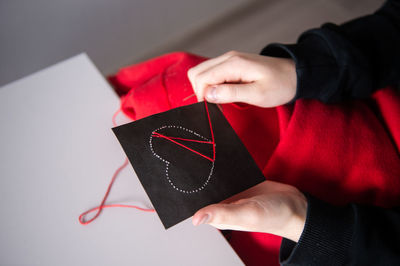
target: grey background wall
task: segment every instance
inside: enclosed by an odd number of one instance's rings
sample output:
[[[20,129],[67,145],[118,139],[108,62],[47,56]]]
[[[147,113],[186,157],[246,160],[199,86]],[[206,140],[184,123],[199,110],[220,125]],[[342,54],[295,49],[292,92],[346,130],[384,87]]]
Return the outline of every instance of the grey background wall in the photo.
[[[79,53],[85,51],[104,74],[111,72],[123,65],[130,63],[136,57],[184,35],[187,33],[246,2],[245,0],[102,0],[0,0],[0,85],[4,84]]]
[[[205,0],[52,0],[0,0],[0,86],[79,53],[86,51],[103,74],[111,74],[121,67],[163,53],[176,50],[184,50],[208,56],[214,56],[232,49],[248,52],[259,52],[264,45],[271,42],[294,42],[302,31],[318,26],[327,21],[340,23],[355,17],[370,13],[377,9],[384,1],[379,0]]]

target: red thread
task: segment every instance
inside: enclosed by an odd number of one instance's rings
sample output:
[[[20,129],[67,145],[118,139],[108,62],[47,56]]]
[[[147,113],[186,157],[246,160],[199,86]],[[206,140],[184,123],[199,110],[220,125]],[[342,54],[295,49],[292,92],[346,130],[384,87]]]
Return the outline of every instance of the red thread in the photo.
[[[169,136],[170,139],[174,139],[186,141],[195,142],[207,144],[213,144],[212,141],[204,141],[192,139],[188,139],[176,137],[173,137]],[[162,136],[154,135],[152,136],[155,137],[160,137]],[[159,133],[158,133],[159,135],[163,135]],[[154,132],[156,133],[158,132]]]
[[[211,142],[207,141],[207,142],[191,139],[187,139],[175,137],[166,136],[157,132],[153,132],[152,136],[157,137],[163,138],[168,140],[188,150],[205,158],[213,162],[215,161],[215,143],[213,130],[208,108],[207,103],[205,100],[204,102],[210,129],[212,141]],[[211,158],[205,155],[178,142],[173,140],[173,139],[177,139],[194,142],[199,142],[203,143],[212,144],[213,146],[213,158]]]
[[[207,115],[210,129],[213,144],[213,161],[215,161],[215,143],[214,134],[212,126],[211,119],[209,113],[208,106],[206,101],[204,101]]]
[[[121,112],[121,108],[120,108],[113,114],[112,118],[112,122],[114,126],[117,126],[116,119],[117,115]]]
[[[148,209],[142,208],[138,206],[133,205],[115,204],[105,205],[105,203],[108,197],[112,187],[116,179],[119,174],[128,164],[128,158],[126,158],[124,162],[114,173],[110,183],[104,196],[100,204],[100,205],[85,212],[80,215],[78,219],[80,224],[85,225],[86,225],[94,221],[100,214],[104,208],[119,207],[130,208],[134,208],[142,211],[149,212],[155,212],[155,210],[153,209]],[[90,220],[86,221],[84,218],[86,215],[95,211],[97,211],[95,215]],[[121,109],[118,109],[114,114],[112,118],[113,125],[115,126],[117,125],[115,120]]]
[[[184,98],[183,101],[185,101],[191,98],[191,97],[195,96],[195,93],[192,94]]]
[[[215,160],[209,157],[203,154],[188,147],[178,142],[177,142],[170,138],[157,132],[153,132],[153,134],[156,134],[158,138],[159,137],[164,138],[184,148],[205,158],[211,161],[212,162]]]
[[[116,207],[134,208],[143,211],[148,212],[152,212],[156,211],[153,209],[148,209],[142,208],[138,206],[133,205],[115,204],[111,204],[107,205],[103,205],[101,208],[100,206],[93,208],[88,211],[85,212],[80,215],[83,216],[84,216],[94,211],[107,208]],[[86,222],[82,222],[82,224],[87,224],[91,222],[92,220],[92,219]]]

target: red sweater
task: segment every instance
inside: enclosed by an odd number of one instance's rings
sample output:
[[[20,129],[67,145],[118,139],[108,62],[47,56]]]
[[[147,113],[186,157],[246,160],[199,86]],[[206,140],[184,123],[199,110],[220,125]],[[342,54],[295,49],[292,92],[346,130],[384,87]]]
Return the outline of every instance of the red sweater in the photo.
[[[359,100],[348,103],[327,105],[315,100],[299,100],[292,104],[275,108],[260,108],[252,106],[227,104],[221,105],[224,114],[253,157],[267,179],[290,184],[315,197],[336,205],[341,205],[352,202],[388,207],[400,205],[400,160],[398,155],[400,146],[400,97],[388,88],[376,92],[368,102]],[[186,74],[189,68],[205,60],[205,58],[185,53],[178,53],[169,54],[135,65],[124,68],[115,76],[110,79],[121,96],[121,106],[124,113],[134,120],[177,107],[196,102],[195,97],[186,98],[194,94]],[[278,258],[281,238],[270,234],[233,231],[230,236],[230,243],[247,265],[256,265],[268,261],[269,265],[278,264]]]

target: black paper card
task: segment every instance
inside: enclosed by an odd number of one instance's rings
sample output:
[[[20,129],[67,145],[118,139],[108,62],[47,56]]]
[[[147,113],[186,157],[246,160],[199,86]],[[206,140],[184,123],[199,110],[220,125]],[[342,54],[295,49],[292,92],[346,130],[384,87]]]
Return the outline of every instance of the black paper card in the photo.
[[[204,101],[153,115],[112,129],[121,144],[163,224],[166,229],[193,215],[199,209],[210,204],[217,203],[253,186],[265,180],[263,175],[242,143],[219,109],[216,105],[207,103],[207,108]],[[207,109],[210,116],[212,130],[211,132]]]

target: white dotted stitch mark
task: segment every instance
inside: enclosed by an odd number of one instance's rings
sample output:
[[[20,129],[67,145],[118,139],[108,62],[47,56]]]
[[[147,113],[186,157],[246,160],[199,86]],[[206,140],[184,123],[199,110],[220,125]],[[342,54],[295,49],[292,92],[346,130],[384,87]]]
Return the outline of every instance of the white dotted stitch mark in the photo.
[[[156,157],[162,161],[166,164],[165,173],[167,179],[170,185],[176,190],[183,193],[189,194],[198,192],[202,190],[206,187],[210,180],[213,172],[215,162],[213,160],[210,172],[205,182],[198,188],[191,190],[185,190],[180,188],[176,186],[170,178],[169,175],[169,170],[168,172],[170,162],[166,160],[160,156],[154,151],[152,142],[153,138],[153,134],[158,131],[165,128],[176,128],[184,130],[206,141],[210,141],[210,140],[193,131],[188,129],[181,126],[177,126],[169,125],[168,126],[164,126],[160,127],[155,130],[150,134],[149,143],[150,149],[154,156]]]

